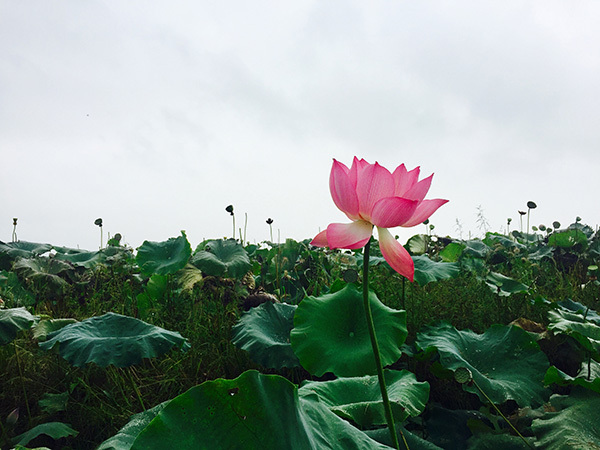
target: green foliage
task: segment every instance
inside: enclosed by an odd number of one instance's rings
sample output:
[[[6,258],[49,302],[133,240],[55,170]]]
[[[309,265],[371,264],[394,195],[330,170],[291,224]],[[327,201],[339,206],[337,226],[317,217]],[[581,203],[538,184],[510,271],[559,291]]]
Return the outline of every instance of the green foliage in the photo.
[[[321,401],[337,415],[358,425],[363,429],[376,425],[385,425],[386,421],[381,394],[376,375],[367,377],[341,378],[332,381],[320,382],[309,381],[301,385],[299,392],[301,396],[305,394],[316,393]],[[411,416],[417,416],[423,412],[429,396],[429,384],[425,382],[417,382],[415,375],[408,371],[397,371],[385,370],[384,374],[395,421],[402,422]]]
[[[595,449],[600,448],[600,423],[598,419],[598,412],[600,408],[600,395],[594,394],[590,395],[589,391],[583,390],[575,392],[568,396],[555,395],[550,400],[549,411],[542,417],[533,421],[532,428],[537,438],[536,446],[549,450],[561,450],[566,448],[583,449]]]
[[[416,345],[423,350],[437,349],[440,362],[446,369],[454,370],[465,367],[471,371],[473,378],[494,403],[501,404],[508,400],[515,400],[520,407],[542,404],[549,395],[545,390],[542,381],[549,364],[546,356],[540,349],[538,345],[523,329],[513,326],[494,325],[481,335],[468,330],[459,331],[447,323],[442,323],[437,326],[426,327],[417,337]],[[483,402],[487,401],[476,387],[465,383],[462,387],[467,391],[478,395]]]
[[[35,426],[34,428],[12,439],[13,445],[20,445],[24,446],[36,438],[41,435],[46,435],[54,439],[58,439],[70,436],[77,436],[78,432],[70,427],[70,425],[59,422],[51,422]]]
[[[235,239],[229,239],[225,240],[216,240],[205,242],[199,245],[191,259],[191,263],[207,275],[240,279],[250,270],[251,264],[245,249]]]
[[[4,345],[12,341],[16,336],[18,331],[29,329],[38,319],[38,317],[34,316],[27,311],[23,306],[19,308],[13,308],[0,310],[0,345]]]
[[[112,364],[117,367],[127,367],[141,362],[142,358],[151,358],[163,355],[174,346],[185,349],[189,348],[189,344],[179,333],[166,330],[146,323],[137,319],[113,313],[107,313],[102,316],[89,318],[81,322],[68,325],[48,335],[46,341],[39,344],[42,349],[49,350],[58,345],[61,356],[75,366],[80,367],[92,362],[101,367],[105,367]]]
[[[189,390],[171,401],[166,406],[138,436],[131,449],[168,449],[176,442],[179,449],[221,448],[268,449],[282,448],[303,450],[308,448],[349,450],[370,449],[384,449],[389,448],[377,443],[330,411],[314,394],[299,397],[297,387],[284,378],[276,375],[263,375],[255,371],[247,371],[234,380],[219,379],[206,382]]]
[[[145,241],[137,250],[136,262],[139,266],[142,273],[148,277],[154,274],[163,275],[167,275],[172,274],[183,268],[187,263],[191,254],[191,247],[183,230],[178,238],[171,238],[163,242],[155,242]]]
[[[267,368],[280,369],[286,367],[297,367],[301,365],[293,351],[290,342],[290,332],[293,327],[293,320],[297,306],[277,303],[266,302],[256,307],[251,309],[242,316],[240,320],[232,329],[233,334],[232,343],[243,350],[248,351],[252,360]]]
[[[329,371],[339,376],[358,376],[377,373],[366,322],[362,294],[354,285],[348,285],[343,289],[333,294],[328,294],[318,297],[307,297],[299,304],[294,317],[294,327],[290,334],[291,344],[303,367],[313,374],[320,376]],[[404,343],[407,335],[406,324],[406,312],[395,310],[384,305],[377,297],[374,292],[370,292],[369,297],[383,364],[388,365],[398,360],[401,354],[400,346]]]
[[[432,261],[426,256],[415,256],[413,259],[415,270],[414,279],[419,285],[423,286],[429,283],[458,276],[459,272],[459,265],[456,263],[436,262]]]

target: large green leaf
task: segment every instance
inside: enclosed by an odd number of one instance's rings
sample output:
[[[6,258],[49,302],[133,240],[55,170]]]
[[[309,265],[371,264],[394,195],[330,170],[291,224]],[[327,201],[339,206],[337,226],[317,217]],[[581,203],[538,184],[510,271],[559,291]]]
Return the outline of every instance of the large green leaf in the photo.
[[[600,394],[600,363],[593,360],[583,364],[583,365],[576,377],[572,377],[552,365],[547,371],[543,382],[547,385],[555,383],[561,386],[574,385],[578,385],[596,392]]]
[[[26,432],[13,438],[11,441],[14,445],[26,445],[31,441],[41,435],[46,435],[54,439],[58,439],[70,436],[76,436],[78,432],[70,427],[70,425],[60,422],[51,422],[38,425]]]
[[[0,292],[2,295],[4,301],[12,306],[31,306],[36,304],[36,297],[28,291],[23,285],[16,274],[15,272],[0,271]]]
[[[293,327],[293,319],[297,306],[283,303],[277,303],[265,302],[243,314],[240,320],[233,328],[233,344],[242,349],[248,351],[252,360],[267,368],[280,369],[284,367],[295,367],[300,366],[299,361],[292,349],[290,342],[290,332]]]
[[[114,436],[103,442],[96,450],[129,450],[139,434],[158,414],[170,401],[166,401],[152,408],[139,413],[132,416],[129,422]]]
[[[166,241],[158,242],[145,241],[137,250],[136,261],[139,266],[142,273],[147,276],[154,274],[165,275],[172,274],[183,268],[187,263],[191,254],[191,247],[183,230],[178,238],[170,238]]]
[[[376,374],[376,368],[366,321],[362,293],[354,286],[350,284],[340,291],[318,297],[307,297],[298,306],[294,319],[294,327],[290,334],[291,344],[303,367],[313,374],[320,376],[327,372],[332,372],[339,376],[358,376]],[[381,303],[373,291],[369,291],[369,298],[377,337],[380,349],[382,364],[387,365],[394,363],[401,355],[400,348],[407,336],[406,321],[406,312],[392,309]]]
[[[600,409],[600,396],[583,389],[574,391],[568,396],[552,396],[550,404],[546,409],[553,412],[547,412],[543,417],[533,421],[532,428],[537,438],[536,446],[548,450],[581,449],[600,449],[600,422],[598,413]]]
[[[586,247],[588,238],[584,232],[580,230],[576,229],[570,229],[565,231],[552,233],[548,239],[548,245],[554,247],[569,248],[573,247],[578,244],[580,244],[584,247]]]
[[[350,420],[364,428],[374,425],[383,425],[387,423],[380,389],[377,376],[367,376],[365,377],[341,378],[332,381],[322,382],[311,381],[303,383],[299,390],[301,396],[307,393],[316,393],[321,401],[340,417]],[[407,370],[398,371],[385,370],[384,375],[395,422],[402,422],[410,416],[418,416],[424,409],[429,396],[429,384],[425,382],[417,382],[415,375]]]
[[[235,278],[241,278],[251,269],[251,264],[247,252],[240,243],[233,239],[216,240],[203,243],[196,250],[191,260],[191,263],[208,275]]]
[[[587,316],[584,311],[573,312],[573,301],[565,306],[559,306],[557,309],[548,311],[548,316],[549,322],[548,329],[555,333],[561,333],[572,337],[598,361],[600,358],[600,325],[597,321],[596,317],[598,316],[594,310],[587,311]]]
[[[396,424],[397,438],[400,443],[401,449],[404,448],[402,443],[403,441],[402,435],[407,443],[410,450],[441,450],[442,448],[434,444],[403,428],[400,424]],[[368,435],[368,436],[377,441],[393,448],[393,445],[389,431],[390,430],[386,427],[363,431]]]
[[[56,293],[61,293],[65,287],[69,285],[68,280],[74,275],[74,268],[66,262],[52,258],[44,257],[29,258],[31,259],[18,258],[13,267],[19,278],[31,283],[38,289],[46,288],[50,289]]]
[[[74,253],[63,253],[57,252],[54,258],[61,260],[70,262],[75,266],[83,267],[89,269],[101,263],[106,263],[116,256],[128,254],[130,252],[129,248],[110,246],[102,250],[93,252],[85,251]]]
[[[0,345],[4,345],[10,342],[15,338],[18,331],[29,329],[38,319],[38,317],[34,316],[23,307],[18,308],[0,309]]]
[[[431,260],[425,255],[417,256],[412,257],[414,264],[415,271],[414,275],[414,279],[421,287],[431,282],[437,281],[445,279],[455,278],[459,273],[459,265],[455,263],[435,262]]]
[[[483,334],[477,334],[469,330],[459,331],[446,322],[435,327],[429,326],[418,334],[416,344],[421,349],[436,348],[439,354],[441,364],[447,369],[454,370],[461,367],[465,367],[471,370],[474,380],[491,399],[495,403],[500,404],[512,399],[521,407],[542,404],[548,395],[542,383],[546,371],[549,366],[548,359],[528,333],[519,327],[511,326],[494,325]],[[487,400],[472,384],[463,384],[463,390],[477,394],[483,402]]]
[[[51,319],[47,319],[43,318],[45,319],[40,320],[33,329],[33,337],[39,341],[45,341],[50,333],[57,331],[70,324],[78,322],[76,321],[78,320],[71,318]]]
[[[49,244],[43,244],[21,241],[6,243],[0,241],[0,269],[5,270],[9,270],[12,262],[20,257],[27,259],[36,256],[38,256],[51,250],[52,246]]]
[[[516,293],[524,293],[528,292],[529,287],[515,280],[498,273],[490,272],[486,277],[485,281],[488,286],[492,291],[500,296],[509,296]]]
[[[188,343],[179,333],[166,330],[134,318],[109,312],[101,316],[93,317],[77,323],[68,325],[61,329],[48,335],[46,341],[38,344],[44,349],[51,350],[55,345],[59,346],[60,355],[76,367],[81,367],[88,363],[93,362],[99,366],[105,367],[111,364],[117,367],[127,367],[138,363],[144,358],[151,358],[160,356],[168,351],[174,346],[185,349],[190,348]]]
[[[443,250],[439,252],[439,256],[441,257],[443,262],[457,262],[462,254],[466,246],[458,242],[452,242],[446,246]]]
[[[139,435],[131,449],[158,450],[173,448],[184,450],[240,449],[249,450],[281,449],[292,450],[320,449],[359,450],[385,450],[390,448],[374,441],[357,429],[334,414],[313,395],[299,397],[297,387],[286,379],[276,375],[263,375],[256,371],[247,371],[234,380],[219,379],[206,382],[189,390],[171,401]]]

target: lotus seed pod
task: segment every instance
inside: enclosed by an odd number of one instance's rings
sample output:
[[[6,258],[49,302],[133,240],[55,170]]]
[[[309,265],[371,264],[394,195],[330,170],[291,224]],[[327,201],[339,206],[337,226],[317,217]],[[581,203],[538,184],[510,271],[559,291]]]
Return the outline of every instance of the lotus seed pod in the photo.
[[[527,207],[530,209],[535,209],[537,207],[536,203],[532,201],[528,201],[527,203]]]
[[[95,226],[96,225],[102,227],[103,222],[102,219],[103,218],[99,218],[94,221]]]
[[[472,379],[472,374],[470,370],[468,368],[464,367],[458,367],[454,372],[454,377],[457,382],[461,384],[469,383]]]
[[[560,228],[561,225],[560,222],[556,221],[554,221],[552,225],[554,229],[556,229]]]
[[[268,218],[266,221],[267,224],[271,225],[273,223],[273,219],[272,218]]]
[[[228,205],[225,209],[229,214],[230,212],[230,215],[234,215],[234,209],[233,205]]]

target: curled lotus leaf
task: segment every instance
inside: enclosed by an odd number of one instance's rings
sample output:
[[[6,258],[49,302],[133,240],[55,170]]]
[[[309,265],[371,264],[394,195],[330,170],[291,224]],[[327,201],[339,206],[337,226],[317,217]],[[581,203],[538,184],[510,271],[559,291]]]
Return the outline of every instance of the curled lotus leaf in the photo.
[[[299,391],[300,395],[307,393],[316,393],[321,401],[340,417],[350,420],[363,428],[386,424],[385,412],[377,376],[341,378],[332,381],[320,382],[310,381],[303,383]],[[384,375],[395,422],[402,422],[410,416],[417,416],[422,413],[429,397],[429,384],[425,382],[418,382],[415,375],[408,371],[385,370]]]
[[[458,263],[442,262],[434,262],[425,255],[420,256],[414,256],[413,259],[415,271],[414,278],[417,283],[421,286],[423,286],[429,283],[445,279],[449,279],[457,277],[460,271]]]
[[[184,349],[190,348],[188,342],[177,332],[169,331],[134,318],[110,312],[101,316],[93,317],[80,322],[68,325],[48,335],[46,341],[38,343],[42,349],[49,350],[58,345],[61,356],[75,366],[80,367],[92,362],[101,367],[105,367],[112,364],[117,367],[127,367],[141,362],[142,358],[150,358],[161,356],[175,346]]]
[[[191,263],[208,275],[215,276],[235,278],[242,278],[250,269],[252,265],[246,251],[240,243],[233,239],[215,240],[206,242],[198,246],[191,260]]]
[[[515,400],[520,407],[543,404],[549,394],[543,385],[544,376],[549,364],[547,357],[528,333],[519,327],[513,326],[494,325],[480,335],[470,330],[460,331],[447,323],[443,322],[437,326],[429,326],[417,335],[416,346],[422,350],[437,349],[442,367],[452,371],[465,366],[471,371],[473,379],[495,404],[501,404],[508,400]],[[483,402],[488,401],[473,384],[462,384],[464,390],[478,395]]]
[[[26,310],[24,306],[18,308],[0,309],[0,345],[4,345],[12,341],[16,336],[18,331],[29,329],[38,319],[38,317],[33,315]]]
[[[183,230],[178,238],[171,238],[166,241],[158,242],[145,241],[137,250],[136,261],[139,266],[142,273],[148,277],[154,274],[165,275],[172,274],[186,266],[191,254],[191,247]]]
[[[376,374],[377,372],[364,310],[362,293],[353,285],[349,284],[340,291],[318,297],[309,296],[299,304],[294,317],[294,327],[290,334],[291,344],[303,367],[313,374],[320,376],[330,371],[339,376],[350,377]],[[398,360],[401,355],[400,348],[407,336],[406,321],[406,312],[386,307],[371,290],[369,298],[383,365],[389,365]]]
[[[277,303],[265,302],[243,314],[240,320],[233,328],[233,337],[232,342],[238,347],[249,352],[251,359],[267,368],[280,369],[284,367],[297,367],[301,365],[292,349],[290,342],[290,332],[293,327],[293,319],[297,306],[283,303]]]

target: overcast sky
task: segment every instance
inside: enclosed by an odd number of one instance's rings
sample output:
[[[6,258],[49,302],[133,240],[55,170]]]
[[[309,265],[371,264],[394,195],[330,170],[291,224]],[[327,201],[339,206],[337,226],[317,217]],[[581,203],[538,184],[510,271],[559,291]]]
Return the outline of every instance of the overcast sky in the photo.
[[[476,220],[479,205],[492,231],[505,230],[507,218],[514,218],[510,228],[519,228],[518,212],[530,199],[538,203],[530,224],[572,223],[577,215],[594,228],[600,221],[600,6],[596,1],[332,1],[200,1],[0,0],[0,241],[11,241],[12,217],[18,217],[18,239],[91,249],[99,248],[99,231],[93,220],[102,217],[105,233],[122,233],[124,242],[136,248],[145,240],[162,241],[186,231],[193,248],[205,238],[232,236],[232,222],[224,207],[233,203],[239,228],[248,214],[247,240],[259,242],[270,238],[266,218],[273,218],[274,237],[302,239],[312,237],[331,222],[348,222],[330,198],[328,179],[333,157],[349,165],[355,155],[392,169],[404,162],[409,169],[420,165],[422,177],[435,173],[429,197],[451,200],[430,218],[438,234],[459,237],[458,220],[464,237],[482,235]],[[402,243],[425,226],[394,230]]]

